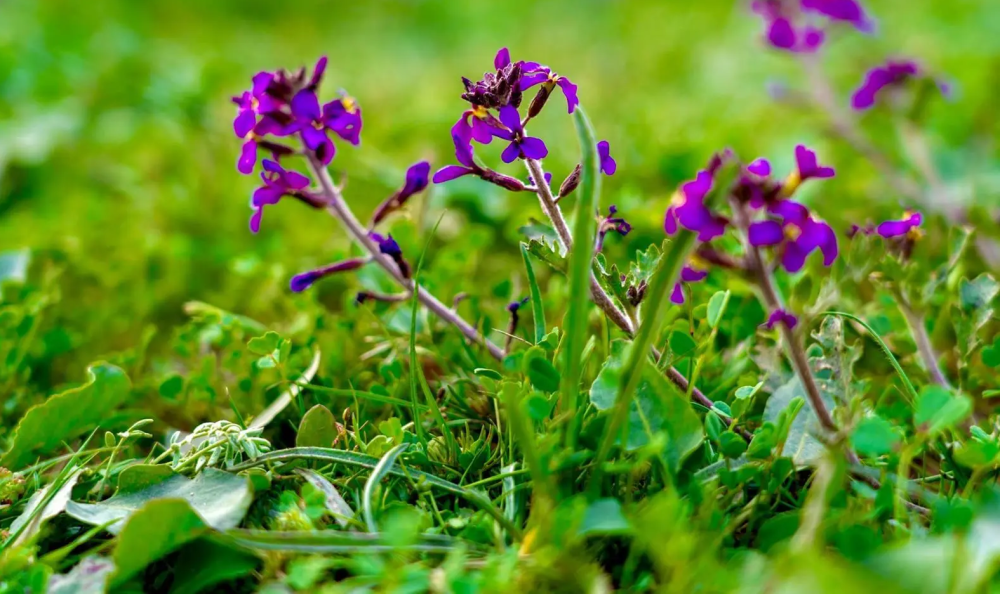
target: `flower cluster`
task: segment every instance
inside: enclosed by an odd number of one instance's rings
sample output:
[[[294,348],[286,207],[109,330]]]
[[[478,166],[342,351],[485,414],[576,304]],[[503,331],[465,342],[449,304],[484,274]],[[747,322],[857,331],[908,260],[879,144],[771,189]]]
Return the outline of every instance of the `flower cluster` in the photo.
[[[261,72],[253,77],[251,89],[232,99],[238,109],[233,124],[234,134],[244,141],[237,167],[241,173],[251,174],[257,164],[259,148],[271,153],[273,160],[264,160],[263,186],[253,194],[251,229],[258,232],[264,206],[275,204],[285,195],[303,199],[313,207],[323,207],[323,201],[314,194],[307,192],[309,178],[299,173],[285,170],[279,163],[281,159],[297,152],[293,147],[283,144],[286,139],[298,138],[307,155],[326,165],[332,161],[336,148],[330,137],[331,133],[355,146],[359,144],[362,125],[361,110],[353,99],[344,94],[321,106],[317,92],[328,62],[325,56],[318,60],[311,75],[307,77],[305,68],[292,73],[282,70],[275,72]]]
[[[753,0],[752,10],[763,18],[765,25],[765,37],[770,45],[781,50],[797,53],[811,53],[817,51],[825,41],[826,35],[824,27],[827,23],[843,23],[851,25],[859,31],[870,32],[874,30],[874,24],[857,0]]]

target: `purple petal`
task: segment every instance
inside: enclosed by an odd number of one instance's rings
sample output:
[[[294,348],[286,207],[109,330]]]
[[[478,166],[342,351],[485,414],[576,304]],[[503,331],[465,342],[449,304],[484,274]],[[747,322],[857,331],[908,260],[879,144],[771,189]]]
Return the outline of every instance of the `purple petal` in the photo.
[[[274,77],[273,73],[263,71],[256,74],[252,79],[252,96],[258,98],[263,96]]]
[[[814,240],[823,255],[824,266],[831,266],[838,256],[839,252],[836,234],[827,222],[813,221],[804,231],[815,238]]]
[[[321,116],[321,112],[317,96],[314,91],[307,89],[303,89],[296,93],[291,102],[291,113],[299,119],[311,121],[319,120]]]
[[[771,313],[765,325],[768,329],[772,329],[778,324],[784,324],[790,329],[794,329],[798,321],[796,316],[782,309],[778,309]]]
[[[782,17],[776,19],[771,22],[767,32],[767,38],[770,44],[775,48],[793,51],[796,46],[796,33],[791,23],[788,19]]]
[[[302,137],[307,147],[312,150],[315,150],[321,146],[328,138],[325,130],[320,130],[310,125],[308,126],[303,126],[301,130]]]
[[[764,158],[759,158],[746,167],[748,172],[761,177],[768,177],[771,173],[771,166],[768,160]]]
[[[781,200],[770,205],[769,212],[780,216],[786,221],[797,222],[801,222],[805,220],[809,217],[809,211],[805,206],[792,200]]]
[[[669,207],[666,213],[664,221],[664,230],[667,235],[674,235],[678,230],[678,224],[675,207]]]
[[[567,103],[568,113],[572,114],[579,104],[578,93],[577,95],[578,87],[567,78],[561,76],[557,79],[556,83],[561,89],[565,97]]]
[[[786,243],[781,262],[784,267],[788,272],[793,273],[798,272],[804,265],[807,254],[794,242]]]
[[[696,201],[701,202],[711,189],[713,182],[712,174],[708,170],[703,170],[698,172],[696,179],[685,183],[681,186],[681,190],[684,194],[688,202]]]
[[[548,149],[541,139],[534,137],[526,137],[519,143],[520,145],[521,154],[527,159],[539,160],[545,158],[548,154]]]
[[[313,88],[317,87],[321,81],[326,69],[328,60],[326,56],[321,56],[318,60],[314,68],[310,83]]]
[[[598,154],[600,159],[600,166],[601,170],[605,175],[610,176],[616,172],[617,166],[616,161],[610,156],[610,147],[608,141],[600,141],[597,145]]]
[[[264,159],[262,162],[263,168],[266,172],[278,174],[279,176],[285,174],[286,170],[278,163],[270,159]]]
[[[775,221],[759,221],[751,224],[748,231],[748,238],[751,245],[756,246],[767,246],[779,244],[784,240],[784,232],[781,224]]]
[[[798,170],[803,179],[817,168],[817,157],[815,152],[800,144],[795,147],[795,157]]]
[[[522,91],[526,91],[532,87],[549,80],[549,73],[548,69],[531,72],[524,70],[525,74],[522,74],[520,81],[520,87]]]
[[[294,276],[290,282],[290,287],[293,292],[301,292],[307,289],[317,281],[327,276],[338,273],[348,271],[355,270],[365,265],[369,261],[363,258],[351,258],[317,269],[305,272]]]
[[[511,105],[506,105],[501,108],[499,112],[499,119],[511,132],[516,133],[521,132],[521,120],[517,109]]]
[[[510,56],[508,48],[504,47],[497,52],[494,61],[494,65],[495,69],[500,70],[511,64]]]
[[[413,165],[407,170],[405,183],[403,188],[400,193],[400,197],[409,197],[424,190],[428,185],[430,170],[430,162],[422,161]]]
[[[470,134],[473,139],[482,144],[490,144],[494,136],[494,132],[496,129],[484,120],[472,115],[471,133]]]
[[[515,141],[509,144],[504,150],[501,155],[501,159],[506,163],[512,163],[519,157],[520,153],[520,148],[517,142]]]
[[[671,302],[678,305],[682,305],[685,301],[683,290],[681,283],[676,283],[673,288],[670,298]]]
[[[801,53],[814,53],[821,47],[825,40],[825,32],[821,29],[811,27],[807,27],[804,31],[802,37],[802,42],[798,47],[798,51]]]
[[[286,171],[283,177],[283,181],[290,189],[297,190],[303,189],[309,186],[310,182],[308,177],[296,171]]]
[[[269,186],[265,186],[256,189],[252,195],[251,201],[251,205],[255,207],[261,207],[267,204],[277,204],[280,200],[284,193],[282,189]]]
[[[243,174],[248,174],[252,173],[257,159],[257,144],[255,140],[251,139],[246,142],[242,145],[241,154],[238,160],[237,167],[238,171]]]
[[[249,227],[251,232],[255,234],[259,232],[262,218],[263,207],[257,207],[251,217],[249,223]]]
[[[708,275],[707,271],[695,269],[689,266],[683,266],[681,273],[681,280],[686,283],[697,282],[705,279]]]
[[[456,165],[448,165],[438,170],[433,177],[433,183],[438,184],[443,183],[473,173],[472,169]]]
[[[238,114],[233,123],[234,132],[238,138],[245,138],[253,129],[256,124],[256,115],[251,109],[241,109]]]
[[[868,19],[861,6],[857,0],[801,0],[801,6],[804,11],[821,14],[833,20],[850,23],[862,32],[871,32],[874,28],[874,23]]]

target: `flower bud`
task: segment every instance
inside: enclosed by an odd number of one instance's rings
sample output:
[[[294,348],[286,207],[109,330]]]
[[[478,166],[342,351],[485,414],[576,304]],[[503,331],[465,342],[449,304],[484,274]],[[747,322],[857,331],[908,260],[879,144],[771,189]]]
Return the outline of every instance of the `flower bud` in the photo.
[[[526,186],[522,181],[510,176],[504,175],[492,170],[485,170],[480,175],[482,179],[511,191],[519,192],[525,190]]]
[[[529,106],[528,113],[528,117],[531,118],[538,116],[544,107],[555,86],[554,82],[546,82],[541,85],[537,93]]]
[[[578,186],[580,182],[581,171],[581,167],[578,163],[573,170],[562,183],[559,189],[559,197],[562,198],[572,193]]]

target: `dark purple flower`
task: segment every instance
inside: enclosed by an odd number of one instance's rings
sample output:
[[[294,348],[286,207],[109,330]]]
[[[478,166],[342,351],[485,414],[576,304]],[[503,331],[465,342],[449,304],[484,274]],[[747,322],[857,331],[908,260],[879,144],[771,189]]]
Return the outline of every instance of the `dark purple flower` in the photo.
[[[597,250],[600,251],[603,247],[604,239],[609,232],[614,231],[623,236],[627,235],[631,232],[632,227],[624,218],[616,217],[617,209],[616,205],[611,205],[608,210],[608,215],[605,217],[598,216],[598,231]]]
[[[268,159],[264,159],[261,175],[264,185],[253,192],[251,200],[251,206],[255,211],[250,220],[250,230],[256,234],[259,230],[264,205],[277,204],[284,195],[298,195],[309,186],[309,180],[306,176],[294,171],[287,171],[277,163]]]
[[[410,266],[403,257],[401,248],[390,234],[384,236],[375,232],[369,232],[369,237],[377,246],[380,252],[390,257],[396,264],[404,278],[410,278],[411,272]]]
[[[860,3],[856,0],[801,0],[801,7],[804,12],[820,14],[833,21],[845,22],[850,24],[860,31],[868,33],[874,31],[874,24],[865,13]]]
[[[330,275],[338,273],[357,269],[363,266],[371,260],[365,258],[353,258],[338,262],[313,270],[308,271],[294,276],[290,282],[290,289],[294,292],[301,292],[307,289],[318,280]]]
[[[765,25],[765,37],[771,46],[782,50],[797,53],[813,53],[821,46],[825,38],[824,32],[820,29],[810,25],[800,25],[796,23],[797,9],[789,5],[788,0],[755,0],[752,4],[752,9],[763,18]]]
[[[778,309],[771,313],[765,325],[770,330],[779,324],[783,324],[790,329],[794,329],[798,322],[798,320],[796,316],[782,309]]]
[[[834,262],[838,254],[836,234],[828,224],[813,217],[805,206],[789,200],[783,200],[771,206],[768,211],[780,220],[772,219],[751,223],[748,232],[748,239],[751,245],[759,247],[768,246],[778,246],[781,252],[781,265],[788,271],[794,273],[802,269],[809,254],[818,249],[823,255],[824,266],[829,266]]]
[[[482,144],[489,144],[498,131],[503,131],[503,124],[483,106],[474,106],[473,108],[464,112],[461,117],[452,128],[452,134],[469,142],[475,140]]]
[[[530,300],[527,297],[520,300],[516,300],[509,303],[507,307],[507,311],[511,313],[516,315],[520,308],[527,304]]]
[[[883,222],[877,226],[876,230],[878,234],[885,238],[890,238],[906,236],[912,236],[919,233],[919,227],[922,223],[923,218],[921,212],[911,212],[907,211],[902,220],[890,220]]]
[[[429,162],[423,161],[412,165],[407,171],[404,186],[380,204],[373,214],[370,226],[373,227],[383,220],[386,216],[399,209],[414,195],[425,190],[429,182],[430,166]]]
[[[539,138],[526,136],[523,128],[518,110],[512,106],[508,105],[501,108],[499,114],[500,120],[508,130],[498,130],[495,135],[511,142],[501,155],[502,160],[506,163],[511,163],[519,158],[539,160],[547,157],[548,151],[543,141]]]
[[[257,162],[257,141],[264,134],[274,132],[275,125],[267,114],[278,111],[282,104],[267,94],[268,87],[274,79],[274,74],[267,72],[260,72],[252,78],[252,89],[243,93],[241,97],[233,97],[232,101],[237,105],[238,111],[233,123],[234,132],[240,139],[245,139],[237,165],[237,169],[244,174],[251,174]]]
[[[714,184],[711,172],[707,170],[701,170],[695,180],[687,182],[674,194],[666,214],[664,224],[665,232],[669,235],[675,234],[680,226],[697,233],[699,241],[706,242],[725,233],[726,220],[712,213],[704,204],[704,200]]]
[[[833,167],[819,165],[816,153],[803,145],[797,145],[795,149],[796,169],[789,175],[784,184],[783,191],[784,196],[788,197],[792,195],[804,181],[815,178],[817,179],[830,178],[835,175],[835,171]]]
[[[462,78],[466,91],[461,97],[473,105],[493,109],[497,109],[509,105],[516,107],[520,105],[522,98],[522,90],[519,83],[522,73],[521,62],[511,63],[508,48],[501,48],[496,55],[494,62],[495,72],[488,72],[484,74],[483,79],[475,83],[466,77]]]
[[[610,146],[608,141],[600,141],[597,145],[597,149],[600,160],[600,168],[603,173],[608,176],[614,175],[616,171],[617,167],[616,161],[610,156]]]
[[[683,289],[683,285],[688,283],[699,282],[708,276],[707,270],[700,270],[687,265],[681,270],[681,279],[674,286],[670,298],[671,302],[675,304],[680,305],[685,302],[685,297]]]
[[[916,63],[909,61],[889,61],[884,65],[873,68],[866,73],[863,83],[852,96],[851,104],[853,109],[861,111],[871,108],[875,103],[880,92],[887,88],[900,85],[919,74],[920,70]]]
[[[443,183],[461,177],[468,175],[479,175],[483,170],[474,160],[472,145],[463,138],[453,133],[453,139],[456,151],[456,160],[462,165],[448,165],[436,171],[432,179],[435,184]]]
[[[322,119],[325,126],[346,141],[355,146],[360,145],[360,136],[363,124],[361,108],[354,99],[344,93],[342,96],[323,105]]]
[[[771,173],[771,166],[768,160],[764,158],[758,158],[747,166],[746,170],[750,173],[759,177],[768,177]]]

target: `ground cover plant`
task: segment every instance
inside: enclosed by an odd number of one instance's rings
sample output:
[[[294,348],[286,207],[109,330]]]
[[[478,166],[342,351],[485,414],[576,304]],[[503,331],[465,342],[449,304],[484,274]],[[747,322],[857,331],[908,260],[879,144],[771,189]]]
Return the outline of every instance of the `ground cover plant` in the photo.
[[[0,592],[816,592],[991,592],[1000,560],[1000,431],[995,410],[1000,344],[994,313],[998,249],[994,54],[989,29],[1000,13],[988,1],[944,9],[931,2],[863,4],[854,0],[758,0],[752,3],[606,3],[519,5],[562,42],[470,16],[477,7],[384,5],[342,10],[344,41],[307,43],[293,53],[262,42],[278,28],[308,36],[321,8],[287,12],[256,5],[240,28],[219,26],[244,6],[224,3],[184,33],[206,44],[180,53],[161,32],[189,7],[113,5],[97,16],[69,6],[12,3],[0,40],[5,66],[0,193]],[[659,94],[655,54],[634,33],[584,52],[616,18],[642,32],[664,26],[695,59],[690,82]],[[431,35],[445,24],[473,40],[462,58],[375,43],[391,34]],[[625,78],[604,79],[603,51],[644,55]],[[913,45],[907,25],[940,42]],[[672,131],[683,138],[667,149],[659,135]],[[231,62],[227,49],[257,47]]]

